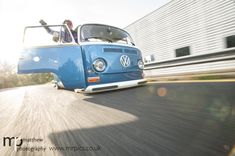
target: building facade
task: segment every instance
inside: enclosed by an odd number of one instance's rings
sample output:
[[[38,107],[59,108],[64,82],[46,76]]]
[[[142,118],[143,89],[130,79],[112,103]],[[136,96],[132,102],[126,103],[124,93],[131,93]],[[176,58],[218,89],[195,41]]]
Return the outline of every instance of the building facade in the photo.
[[[143,58],[145,62],[147,75],[185,74],[186,73],[205,72],[224,71],[226,70],[233,71],[235,67],[235,0],[172,0],[172,1],[133,23],[129,25],[125,28],[132,36],[136,44],[141,50],[143,54]]]

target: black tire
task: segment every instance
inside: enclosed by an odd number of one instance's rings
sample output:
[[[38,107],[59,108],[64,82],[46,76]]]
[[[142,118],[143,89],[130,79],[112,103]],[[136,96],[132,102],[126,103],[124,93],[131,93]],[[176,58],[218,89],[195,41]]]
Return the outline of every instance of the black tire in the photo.
[[[55,87],[57,90],[62,89],[58,84],[55,84]]]

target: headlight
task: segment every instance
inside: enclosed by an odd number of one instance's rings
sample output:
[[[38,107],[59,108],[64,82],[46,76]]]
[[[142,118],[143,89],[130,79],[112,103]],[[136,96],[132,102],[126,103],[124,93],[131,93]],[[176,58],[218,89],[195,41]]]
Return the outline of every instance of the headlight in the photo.
[[[140,69],[144,69],[144,64],[142,60],[139,60],[138,62],[138,66]]]
[[[105,70],[106,66],[106,64],[104,60],[102,59],[98,59],[93,62],[93,66],[96,71],[101,72]]]

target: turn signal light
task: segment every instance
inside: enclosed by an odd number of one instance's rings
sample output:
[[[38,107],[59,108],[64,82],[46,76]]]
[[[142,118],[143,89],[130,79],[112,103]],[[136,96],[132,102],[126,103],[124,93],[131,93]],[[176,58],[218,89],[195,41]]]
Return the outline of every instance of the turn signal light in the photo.
[[[100,77],[88,77],[88,82],[90,83],[99,82],[100,81]]]

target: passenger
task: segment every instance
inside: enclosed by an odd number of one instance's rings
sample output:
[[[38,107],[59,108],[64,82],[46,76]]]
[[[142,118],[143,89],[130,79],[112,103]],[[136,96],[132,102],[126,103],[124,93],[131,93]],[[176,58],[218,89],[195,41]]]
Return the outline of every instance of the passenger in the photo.
[[[68,26],[68,27],[72,34],[76,43],[78,42],[77,37],[77,31],[73,30],[73,23],[69,20],[64,20],[63,24]],[[72,37],[71,39],[69,31],[65,31],[67,30],[66,28],[64,32],[63,30],[61,33],[62,41],[64,42],[68,42],[66,43],[72,42]],[[61,34],[59,33],[61,32],[55,31],[51,29],[47,26],[44,25],[47,25],[47,24],[44,20],[40,20],[39,22],[42,26],[43,25],[45,26],[44,27],[47,31],[49,33],[53,35],[54,33]]]

